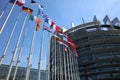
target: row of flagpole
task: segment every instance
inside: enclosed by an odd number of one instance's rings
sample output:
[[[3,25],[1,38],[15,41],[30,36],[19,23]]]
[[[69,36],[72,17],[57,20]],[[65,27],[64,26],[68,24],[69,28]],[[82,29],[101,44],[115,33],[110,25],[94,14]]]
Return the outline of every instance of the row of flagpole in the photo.
[[[8,1],[2,11],[0,15],[0,19],[2,17],[5,11],[5,10],[7,7],[9,3],[9,1]]]
[[[19,34],[17,42],[15,48],[13,52],[12,58],[10,64],[9,70],[7,75],[6,80],[8,80],[10,76],[13,64],[15,60],[16,55],[18,50],[18,46],[20,45],[20,42],[22,35],[26,22],[27,18],[27,13],[24,20],[24,21],[22,25],[21,30]],[[30,70],[30,69],[32,65],[31,63],[33,54],[34,44],[36,33],[35,28],[32,36],[32,40],[31,43],[29,57],[28,55],[27,61],[28,59],[27,66],[25,80],[29,80]],[[42,28],[42,34],[40,48],[39,60],[38,65],[38,76],[37,80],[40,80],[41,76],[40,77],[41,73],[40,75],[41,72],[40,69],[41,71],[41,66],[42,54],[42,50],[44,38],[44,31]],[[15,27],[17,23],[17,19],[19,19],[19,15],[18,14],[18,18],[17,18],[12,31],[10,36],[8,40],[8,42],[5,49],[3,54],[0,60],[0,64],[2,64],[2,60],[3,60],[7,49],[11,40]],[[47,17],[43,12],[41,12],[42,16],[46,19],[47,19],[48,24],[53,27],[54,30],[60,32],[62,31],[59,31],[60,27],[55,25],[54,22],[53,23],[50,19],[49,21],[48,15]],[[3,24],[2,28],[1,26],[0,35],[3,30],[7,22],[9,17],[10,17],[11,13],[12,12],[16,2],[18,1],[16,0],[15,1],[15,2],[12,7],[9,13],[8,14],[8,15],[4,23]],[[19,61],[20,63],[20,58],[21,52],[18,54],[17,64],[16,62],[16,67],[13,80],[15,79],[16,74],[17,70]],[[25,32],[22,43],[20,48],[20,52],[21,50],[22,52],[22,48],[24,40],[24,39],[26,32]],[[68,43],[72,46],[70,47],[74,47],[70,44],[73,44],[70,42]],[[55,65],[55,70],[56,70],[56,63]],[[56,47],[56,42],[55,44],[55,49]],[[56,71],[55,71],[55,74],[57,74]],[[56,80],[56,75],[55,78]],[[38,14],[37,15],[38,17]]]
[[[18,48],[22,34],[24,29],[27,17],[27,15],[26,15],[23,23],[21,29],[19,36],[17,41],[16,46],[13,52],[12,58],[10,64],[9,70],[7,75],[6,80],[9,80],[10,75],[12,68],[16,55],[16,54],[18,50]],[[31,63],[33,50],[34,44],[35,34],[36,32],[34,28],[34,30],[33,37],[31,45],[30,54],[29,55],[27,68],[26,73],[25,80],[28,80],[29,78]],[[5,54],[8,48],[10,42],[13,35],[13,33],[16,27],[18,20],[20,16],[20,13],[19,13],[17,18],[16,19],[14,26],[8,40],[5,48],[1,58],[0,61],[0,65],[1,65],[3,60],[5,56]],[[20,57],[21,53],[24,40],[27,30],[26,31],[23,38],[21,46],[20,51],[18,55],[16,66],[13,78],[13,80],[15,80],[16,73],[18,68],[18,65],[20,61]],[[11,12],[12,12],[16,2],[15,2],[12,7],[4,23],[3,24],[2,28],[1,29],[0,34],[1,34],[9,18],[11,14]],[[41,47],[40,52],[40,56],[38,66],[39,71],[38,72],[38,80],[40,80],[40,76],[41,62],[42,47]],[[7,8],[8,2],[7,4],[4,8],[2,14],[1,12],[0,19],[4,13],[6,6]],[[43,39],[41,39],[41,44],[43,41]],[[42,33],[43,34],[43,31],[42,29]],[[44,36],[42,35],[42,37]],[[42,44],[40,45],[42,46]]]
[[[10,12],[9,12],[7,17],[0,30],[0,36],[2,32],[10,16],[14,8],[17,1],[18,0],[15,0],[15,3],[13,4],[11,10],[10,8]],[[3,12],[4,12],[4,11],[3,10]]]

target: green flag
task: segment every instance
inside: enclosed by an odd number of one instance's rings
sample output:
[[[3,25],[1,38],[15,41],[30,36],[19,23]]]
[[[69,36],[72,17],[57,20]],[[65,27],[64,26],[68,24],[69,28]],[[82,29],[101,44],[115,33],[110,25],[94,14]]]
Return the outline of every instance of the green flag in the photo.
[[[34,16],[32,15],[30,15],[29,18],[32,22],[34,20]]]

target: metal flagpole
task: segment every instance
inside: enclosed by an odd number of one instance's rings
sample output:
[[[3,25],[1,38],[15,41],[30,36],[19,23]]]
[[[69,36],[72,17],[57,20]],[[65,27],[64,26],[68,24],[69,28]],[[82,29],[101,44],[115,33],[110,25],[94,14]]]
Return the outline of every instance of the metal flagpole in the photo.
[[[13,79],[14,80],[15,80],[16,75],[18,68],[19,62],[20,64],[20,59],[22,52],[23,45],[24,43],[24,39],[25,39],[28,28],[29,20],[27,23],[26,29],[24,33],[23,40],[22,38],[22,43],[20,47],[20,50],[18,56],[16,65],[14,74]]]
[[[10,63],[9,72],[8,72],[6,80],[9,80],[10,75],[12,68],[16,55],[18,49],[18,45],[19,45],[22,34],[26,21],[27,17],[27,12],[23,23],[21,29],[19,36],[17,41],[16,46],[14,50],[12,58]]]
[[[1,65],[4,58],[9,45],[12,37],[13,35],[13,33],[16,27],[18,20],[20,16],[20,13],[19,13],[17,18],[16,19],[14,26],[8,40],[5,48],[4,49],[3,53],[0,59],[0,65]]]
[[[33,54],[34,44],[36,32],[35,28],[37,27],[35,26],[33,34],[32,39],[30,50],[29,57],[27,58],[28,60],[26,73],[25,80],[29,80],[29,76],[30,72],[31,64]]]
[[[6,6],[10,3],[8,1],[3,9],[2,13],[0,15],[0,19],[4,13],[6,8],[8,7]]]
[[[56,57],[57,49],[56,51],[57,47],[56,40],[55,41],[55,78],[54,76],[55,79],[53,80],[56,80]]]
[[[40,80],[41,76],[41,70],[40,72],[41,68],[41,64],[42,56],[42,51],[44,38],[44,30],[42,28],[42,35],[41,39],[40,52],[38,65],[38,76],[37,80]]]
[[[15,3],[16,5],[17,0],[15,0],[15,1],[9,13],[8,14],[8,15],[4,23],[3,24],[3,25],[0,30],[0,34],[1,34],[9,18],[11,14],[13,9],[14,9]]]
[[[46,80],[50,79],[49,78],[49,61],[50,57],[49,59],[50,55],[50,33],[48,31],[48,47],[47,51],[48,55],[47,53],[47,59],[46,63],[47,63],[46,67],[47,73]]]
[[[72,80],[70,78],[70,71],[69,67],[70,69],[69,59],[68,58],[69,54],[66,54],[67,56],[67,67],[68,71],[67,69],[68,73],[68,80]],[[67,52],[69,53],[69,51]]]
[[[64,70],[65,76],[65,80],[67,80],[67,76],[66,69],[66,61],[65,54],[68,54],[64,52],[64,51],[63,49],[63,53],[64,61],[64,66],[65,70],[64,68],[65,72]]]

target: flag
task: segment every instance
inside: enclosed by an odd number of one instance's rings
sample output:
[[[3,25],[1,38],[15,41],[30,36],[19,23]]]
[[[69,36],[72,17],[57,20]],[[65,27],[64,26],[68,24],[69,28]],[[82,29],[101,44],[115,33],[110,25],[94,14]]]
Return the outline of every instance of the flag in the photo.
[[[39,4],[38,6],[40,10],[41,9],[42,11],[43,7],[43,6]]]
[[[29,19],[33,21],[34,20],[34,16],[32,14],[31,16],[30,14]]]
[[[33,4],[33,5],[37,3],[33,0],[31,0],[31,4]]]
[[[25,4],[25,0],[17,0],[16,4],[19,6],[21,6]],[[16,0],[10,0],[10,3],[15,3]]]
[[[36,31],[40,30],[40,25],[38,23],[36,26]]]
[[[66,42],[74,49],[76,49],[76,45],[75,44],[71,42]]]
[[[36,23],[39,24],[41,23],[41,21],[39,17],[36,18]]]
[[[44,10],[39,9],[38,12],[38,14],[43,16],[44,15],[45,15],[43,11]]]
[[[54,34],[51,36],[54,36],[56,39],[61,40],[62,40],[60,37]]]
[[[29,15],[31,15],[33,11],[32,9],[28,8],[28,11],[27,11]]]
[[[61,40],[60,40],[57,38],[54,39],[60,44],[63,45],[67,48],[68,47],[66,43]]]
[[[62,33],[61,28],[59,26],[53,25],[53,28],[56,32],[61,33]]]
[[[74,50],[73,53],[74,53],[77,58],[78,56],[78,54],[76,50]]]
[[[67,38],[68,42],[72,42],[71,43],[73,42],[71,38]]]
[[[64,38],[64,37],[67,38],[69,37],[67,35],[63,33],[59,33],[60,36]]]
[[[35,5],[39,7],[38,8],[42,10],[43,8],[43,6],[33,0],[31,1],[31,5]]]
[[[43,29],[48,31],[48,32],[52,33],[51,29],[47,27],[47,26],[43,24]]]
[[[27,7],[24,7],[23,5],[21,12],[28,12],[29,15],[31,15],[33,11],[33,10]]]

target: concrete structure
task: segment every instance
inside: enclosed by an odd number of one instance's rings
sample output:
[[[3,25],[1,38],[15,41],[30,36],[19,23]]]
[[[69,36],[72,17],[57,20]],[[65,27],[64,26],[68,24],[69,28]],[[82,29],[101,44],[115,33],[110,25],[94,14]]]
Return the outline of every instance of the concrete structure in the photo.
[[[71,57],[68,50],[68,52],[64,52],[63,46],[58,43],[54,40],[54,37],[51,38],[50,47],[50,61],[49,72],[50,76],[49,80],[120,80],[120,29],[119,31],[120,26],[118,25],[114,25],[117,23],[114,21],[113,20],[114,24],[110,23],[110,20],[107,19],[108,17],[104,19],[104,24],[103,25],[96,19],[92,22],[82,24],[72,28],[66,31],[65,33],[67,33],[69,37],[73,40],[74,44],[76,44],[79,57],[76,58],[72,53],[72,55]]]

